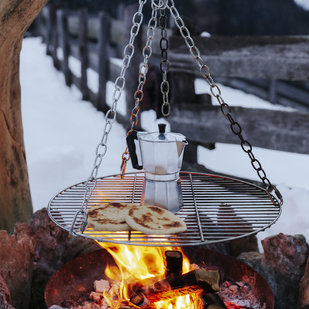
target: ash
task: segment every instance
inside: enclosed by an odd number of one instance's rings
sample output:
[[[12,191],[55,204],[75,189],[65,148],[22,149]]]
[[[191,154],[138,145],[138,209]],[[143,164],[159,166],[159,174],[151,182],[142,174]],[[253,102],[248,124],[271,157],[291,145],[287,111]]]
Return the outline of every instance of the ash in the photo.
[[[232,283],[225,281],[220,287],[218,294],[226,305],[233,308],[231,305],[236,305],[234,306],[240,309],[266,309],[266,304],[262,304],[255,296],[252,291],[249,285],[243,282],[238,282]]]

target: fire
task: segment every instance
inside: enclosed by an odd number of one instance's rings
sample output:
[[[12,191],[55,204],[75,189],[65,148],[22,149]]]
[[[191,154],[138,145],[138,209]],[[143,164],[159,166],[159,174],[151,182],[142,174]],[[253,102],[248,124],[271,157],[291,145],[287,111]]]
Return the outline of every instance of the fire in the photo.
[[[113,280],[119,280],[121,277],[120,295],[117,297],[122,301],[130,301],[130,287],[136,283],[146,279],[150,280],[153,278],[154,282],[165,278],[166,268],[165,270],[164,254],[166,250],[177,250],[183,253],[183,273],[186,273],[190,271],[190,262],[179,247],[162,247],[129,246],[126,245],[107,243],[99,243],[101,247],[107,250],[113,257],[118,267],[118,268],[107,266],[105,274]],[[166,299],[152,304],[152,307],[156,309],[192,309],[203,308],[202,302],[200,298],[197,294],[191,294],[189,295]],[[117,307],[114,302],[110,300],[108,303],[113,309]],[[104,295],[105,298],[111,297],[108,295]]]

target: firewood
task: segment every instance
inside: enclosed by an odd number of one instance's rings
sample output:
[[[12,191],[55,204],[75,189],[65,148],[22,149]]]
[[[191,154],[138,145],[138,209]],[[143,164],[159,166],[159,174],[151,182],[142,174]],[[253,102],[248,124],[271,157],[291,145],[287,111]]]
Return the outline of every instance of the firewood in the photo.
[[[206,304],[207,302],[208,307],[205,307],[205,309],[214,309],[218,308],[227,309],[227,308],[219,295],[214,293],[210,293],[202,295],[202,299],[203,299]]]
[[[196,293],[198,294],[203,293],[211,293],[219,291],[219,287],[220,275],[218,270],[211,270],[207,271],[204,269],[197,269],[177,277],[169,277],[153,284],[148,286],[141,286],[137,289],[132,289],[135,293],[131,295],[130,301],[134,304],[140,304],[146,301],[146,298],[150,303],[154,302],[169,298],[172,298],[189,294]]]
[[[166,252],[165,250],[166,262],[166,277],[172,276],[175,277],[179,276],[182,274],[183,262],[183,257],[181,252],[180,251],[168,250]]]

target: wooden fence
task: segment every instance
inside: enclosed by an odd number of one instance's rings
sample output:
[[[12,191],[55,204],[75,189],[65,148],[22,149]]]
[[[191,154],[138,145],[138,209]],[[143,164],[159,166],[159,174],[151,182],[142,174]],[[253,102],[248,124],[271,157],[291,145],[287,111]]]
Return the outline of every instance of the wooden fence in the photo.
[[[122,66],[110,60],[114,58],[123,58],[123,50],[129,39],[133,15],[137,10],[137,5],[123,7],[121,16],[117,19],[110,18],[106,13],[100,12],[95,16],[89,16],[84,8],[78,12],[57,11],[52,7],[45,7],[39,19],[40,29],[47,46],[47,53],[53,57],[54,65],[63,71],[67,85],[76,84],[83,94],[83,99],[92,101],[97,109],[105,112],[108,108],[106,101],[106,81],[116,81]],[[309,80],[309,36],[285,37],[210,37],[194,36],[193,38],[202,55],[203,60],[210,68],[215,80],[228,84],[246,79],[260,81],[263,85],[258,86],[259,82],[250,88],[262,91],[262,96],[275,102],[275,98],[280,98],[283,105],[286,97],[295,98],[301,96],[305,106],[309,97],[306,84]],[[217,103],[212,104],[210,95],[196,95],[194,89],[194,79],[201,77],[197,66],[181,36],[173,35],[169,29],[169,51],[170,71],[169,75],[172,112],[168,119],[173,131],[182,133],[189,137],[190,147],[186,153],[186,160],[197,163],[197,146],[202,145],[211,149],[216,142],[239,144],[239,140],[230,130],[229,122],[221,113]],[[232,109],[233,118],[241,124],[244,136],[253,146],[296,153],[309,154],[309,117],[308,110],[291,112],[236,107]],[[140,39],[136,39],[136,50],[126,74],[127,115],[118,115],[118,119],[127,129],[130,113],[134,104],[133,96],[137,88],[139,65],[141,61],[141,47],[146,41],[147,26],[145,24],[141,29]],[[142,110],[156,107],[158,103],[154,99],[159,91],[158,62],[160,57],[159,42],[159,34],[153,41],[153,54],[151,58],[153,76],[146,81],[150,84],[145,85],[145,95]],[[93,92],[87,85],[87,67],[92,69],[99,74],[99,86],[97,92]],[[74,76],[69,67],[69,55],[77,58],[81,64],[81,76]],[[299,93],[299,88],[292,86],[296,81],[305,85]],[[60,46],[62,50],[62,59],[59,58],[57,51]],[[244,89],[250,92],[249,84]],[[224,98],[227,104],[230,98]],[[283,87],[289,83],[289,88]],[[284,92],[289,95],[284,97]]]
[[[99,12],[96,16],[88,15],[86,8],[76,12],[62,10],[58,10],[53,6],[46,6],[42,11],[36,22],[36,26],[39,30],[47,47],[47,53],[53,58],[54,66],[63,72],[67,86],[74,84],[82,91],[83,99],[91,101],[98,110],[105,112],[110,108],[106,103],[106,81],[112,81],[113,83],[120,74],[122,62],[112,60],[116,58],[123,60],[124,54],[124,49],[129,41],[132,24],[132,16],[138,10],[138,6],[134,5],[124,6],[119,9],[119,15],[118,19],[111,18],[106,12]],[[130,115],[132,109],[135,103],[133,97],[138,85],[139,66],[142,59],[141,48],[142,42],[146,43],[147,25],[142,25],[139,36],[136,37],[134,45],[135,51],[131,60],[130,65],[126,71],[125,93],[127,98],[133,98],[127,100],[127,115]],[[160,55],[159,44],[160,37],[155,37],[152,43],[153,47],[150,65],[150,70],[158,70],[158,66],[153,65],[158,62],[158,56]],[[87,79],[87,68],[93,69],[98,75],[98,88],[95,92],[89,87]],[[81,65],[81,71],[79,75],[73,73],[69,66],[69,58],[71,56],[79,60]],[[129,116],[118,114],[116,119],[126,127],[129,127]],[[59,56],[59,47],[62,51],[61,60]],[[148,106],[150,102],[144,102]],[[167,29],[170,35],[171,30]],[[150,79],[149,84],[153,81]]]

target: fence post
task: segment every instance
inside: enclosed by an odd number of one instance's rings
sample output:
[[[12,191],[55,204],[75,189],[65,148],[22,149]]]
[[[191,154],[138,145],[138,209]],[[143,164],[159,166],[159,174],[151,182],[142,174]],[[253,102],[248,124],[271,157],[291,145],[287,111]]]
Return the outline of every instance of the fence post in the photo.
[[[56,13],[57,15],[57,9],[56,5],[50,5],[52,6],[47,6],[48,10],[47,30],[46,47],[47,47],[46,54],[51,56],[53,60],[53,64],[56,69],[59,70],[60,68],[60,62],[57,56],[58,41],[57,32],[57,18]]]
[[[178,104],[186,104],[191,105],[193,110],[195,105],[211,105],[211,96],[208,94],[204,94],[196,95],[195,90],[195,80],[196,78],[194,74],[183,72],[173,68],[173,63],[171,63],[171,71],[170,75],[171,87],[171,93],[170,98],[171,102],[171,116],[173,113],[173,107],[175,104],[175,109]],[[189,142],[184,153],[184,166],[190,169],[193,164],[193,166],[198,163],[198,147],[200,143],[190,140],[190,136],[186,136]],[[203,146],[209,149],[214,149],[215,145],[213,144],[203,144]],[[171,124],[171,131],[174,130],[172,122]],[[192,119],[193,123],[196,120]]]
[[[270,102],[274,104],[275,102],[276,104],[276,80],[272,79],[270,80],[269,81],[269,85],[268,98]]]
[[[139,68],[141,58],[140,45],[139,41],[141,36],[140,33],[135,39],[134,45],[135,51],[131,59],[130,64],[127,70],[126,75],[126,82],[125,86],[126,98],[126,115],[127,121],[124,125],[125,129],[130,129],[130,123],[129,121],[132,110],[135,106],[134,93],[136,92],[138,84]],[[138,10],[139,4],[134,4],[125,7],[124,12],[124,33],[123,50],[128,43],[129,43],[131,30],[132,26],[132,17]],[[135,126],[135,129],[140,130],[140,120],[137,126]]]
[[[46,22],[47,26],[46,41],[46,53],[47,55],[51,55],[52,45],[52,32],[55,25],[54,23],[53,25],[52,12],[54,6],[52,5],[50,6],[46,6],[46,8],[48,12],[47,20]]]
[[[58,10],[57,13],[57,21],[59,28],[59,37],[60,47],[62,48],[63,54],[63,58],[61,62],[61,69],[64,74],[66,83],[67,86],[71,86],[72,81],[71,74],[69,67],[69,52],[68,35],[67,18],[67,14],[68,13],[63,10]]]
[[[79,49],[81,65],[81,76],[80,89],[82,93],[82,99],[85,100],[89,100],[89,94],[87,80],[87,71],[89,62],[88,61],[88,29],[87,8],[83,8],[79,10],[79,20],[80,24],[78,42],[79,40]]]
[[[101,111],[106,112],[108,108],[106,102],[106,84],[108,80],[108,61],[109,63],[108,47],[110,40],[110,23],[111,25],[110,16],[103,11],[99,13],[99,20],[100,26],[99,30],[98,45],[99,67],[98,69],[99,79],[99,84],[98,95],[97,99],[96,108]]]
[[[124,16],[125,4],[122,2],[120,2],[117,7],[117,20],[121,20],[120,21],[124,20]],[[116,57],[122,59],[124,55],[123,52],[124,52],[122,44],[117,44],[116,51]]]

